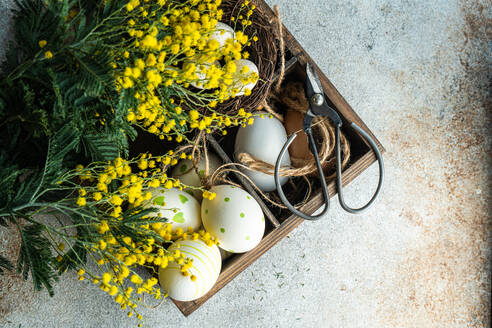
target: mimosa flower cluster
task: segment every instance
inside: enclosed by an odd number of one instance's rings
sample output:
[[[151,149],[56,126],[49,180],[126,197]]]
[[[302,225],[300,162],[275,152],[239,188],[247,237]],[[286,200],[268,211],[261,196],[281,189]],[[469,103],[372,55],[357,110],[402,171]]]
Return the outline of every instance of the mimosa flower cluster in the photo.
[[[144,292],[158,299],[168,294],[161,292],[155,277],[144,279],[137,271],[137,267],[145,267],[156,273],[156,268],[164,268],[172,261],[180,266],[182,274],[195,281],[195,276],[189,274],[189,269],[193,266],[193,262],[181,253],[177,242],[178,250],[169,253],[166,247],[180,239],[202,240],[209,246],[218,243],[209,233],[202,230],[194,232],[190,227],[185,231],[180,228],[173,230],[171,225],[159,213],[155,214],[152,208],[144,209],[143,205],[150,200],[152,195],[149,189],[160,187],[167,189],[189,187],[180,184],[179,180],[167,177],[165,170],[187,156],[184,152],[176,153],[171,151],[163,156],[153,156],[149,154],[143,154],[133,160],[129,161],[119,158],[107,163],[93,163],[86,167],[78,165],[76,169],[65,174],[59,181],[60,188],[69,188],[77,191],[77,196],[73,200],[77,213],[85,218],[78,226],[83,226],[93,232],[91,240],[79,241],[76,236],[65,240],[71,246],[75,241],[85,248],[96,264],[97,272],[93,272],[85,265],[81,265],[78,270],[79,280],[89,280],[111,296],[131,316],[135,315],[139,320],[143,319],[137,308]],[[65,243],[58,245],[56,261],[62,266],[63,262],[75,260],[70,252],[65,252]],[[203,197],[214,198],[213,193],[204,190]]]
[[[217,108],[232,98],[251,95],[251,86],[259,80],[255,65],[242,65],[250,57],[247,48],[259,39],[251,30],[251,16],[256,8],[247,0],[241,3],[237,16],[225,23],[220,0],[115,0],[95,1],[19,0],[19,7],[13,11],[15,41],[9,45],[0,80],[0,116],[5,128],[0,135],[5,147],[1,151],[0,226],[11,224],[17,227],[21,242],[17,265],[25,279],[30,276],[37,291],[45,287],[52,296],[59,275],[69,269],[76,269],[80,281],[90,281],[112,297],[131,316],[142,319],[137,308],[145,293],[159,300],[167,294],[158,287],[155,272],[173,262],[177,263],[182,274],[192,280],[197,278],[190,273],[193,263],[178,250],[170,252],[168,246],[181,240],[202,240],[209,246],[218,243],[208,232],[175,228],[152,206],[152,189],[201,190],[204,199],[213,199],[216,195],[202,187],[187,186],[166,174],[181,159],[197,160],[183,150],[170,151],[158,156],[145,153],[128,160],[136,135],[151,133],[166,141],[186,142],[190,146],[197,133],[227,132],[227,127],[251,125],[255,116],[240,107],[231,114],[222,114]],[[53,214],[52,220],[44,222],[38,214]],[[140,266],[155,274],[147,279]],[[85,163],[74,169],[72,163]],[[0,262],[8,263],[0,254]]]
[[[209,133],[216,128],[224,128],[230,125],[244,125],[252,122],[250,115],[246,116],[218,114],[214,109],[218,103],[229,99],[242,90],[247,97],[252,91],[241,87],[259,79],[255,72],[249,72],[248,66],[238,70],[234,61],[250,57],[244,48],[252,42],[244,30],[252,23],[248,19],[253,10],[243,3],[245,17],[235,27],[241,26],[243,30],[236,31],[233,38],[227,38],[222,44],[215,38],[226,32],[215,29],[223,14],[219,7],[222,0],[192,0],[186,1],[166,0],[148,1],[131,0],[125,7],[127,18],[125,22],[127,35],[112,64],[116,72],[116,87],[119,92],[128,94],[134,98],[134,107],[129,109],[127,117],[128,121],[164,138],[170,139],[174,136],[179,143],[186,138],[185,132],[194,129],[204,130]]]

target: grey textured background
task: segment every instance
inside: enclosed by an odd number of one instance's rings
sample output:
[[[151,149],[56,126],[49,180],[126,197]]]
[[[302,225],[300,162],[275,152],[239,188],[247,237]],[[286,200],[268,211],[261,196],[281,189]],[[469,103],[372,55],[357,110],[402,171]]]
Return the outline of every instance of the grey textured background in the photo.
[[[304,1],[278,0],[284,23],[385,146],[387,174],[383,193],[378,203],[364,215],[354,216],[343,212],[335,201],[329,218],[315,223],[305,223],[256,262],[186,320],[169,300],[156,310],[143,310],[149,327],[487,327],[490,320],[490,267],[491,225],[489,209],[490,193],[490,95],[492,43],[490,2],[445,0],[429,1],[382,0]],[[129,319],[108,297],[92,286],[76,281],[74,274],[66,274],[56,288],[56,295],[52,299],[45,293],[34,293],[17,278],[11,276],[1,282],[0,304],[5,326],[11,327],[134,327],[137,320]],[[357,179],[346,191],[350,204],[361,203],[370,196],[376,182],[377,168],[373,166]],[[12,0],[0,0],[0,55],[11,23],[6,12]],[[14,237],[2,232],[0,238],[3,246]]]

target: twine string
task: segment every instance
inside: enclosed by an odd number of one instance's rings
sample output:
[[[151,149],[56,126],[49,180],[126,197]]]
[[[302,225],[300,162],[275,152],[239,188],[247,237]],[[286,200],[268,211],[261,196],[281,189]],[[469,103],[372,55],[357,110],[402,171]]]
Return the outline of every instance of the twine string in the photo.
[[[262,104],[260,108],[264,110],[276,118],[283,123],[284,121],[284,119],[282,115],[274,110],[268,103],[266,99],[265,99]]]
[[[218,168],[212,175],[211,180],[211,184],[215,185],[218,181],[233,185],[237,187],[242,189],[242,186],[229,179],[225,177],[225,173],[229,172],[237,174],[248,181],[255,190],[266,200],[275,206],[286,209],[287,207],[281,203],[277,202],[272,199],[264,192],[243,172],[234,167],[240,167],[248,170],[252,170],[248,166],[238,163],[225,163]]]
[[[317,116],[313,121],[313,130],[322,141],[318,156],[325,170],[332,169],[335,165],[335,158],[334,154],[335,144],[335,129],[328,119],[324,117]],[[278,94],[274,96],[277,100],[286,106],[289,110],[293,110],[305,114],[310,106],[305,94],[303,84],[299,82],[290,82],[283,88],[281,96]],[[291,155],[291,162],[293,167],[281,167],[279,174],[282,176],[300,176],[311,175],[318,171],[313,155],[309,159],[293,157]],[[238,156],[238,161],[254,170],[270,175],[274,175],[274,165],[258,159],[248,153],[240,153]],[[342,169],[346,167],[350,158],[350,145],[345,135],[341,132],[342,164]],[[334,173],[326,177],[332,179],[336,174]],[[304,131],[300,129],[294,132],[295,134]],[[269,106],[264,108],[270,107],[270,110],[275,111]]]
[[[285,73],[285,43],[283,35],[283,25],[280,17],[280,13],[279,9],[277,5],[275,5],[274,8],[275,15],[275,20],[277,27],[277,36],[279,40],[280,56],[280,74],[274,89],[277,94],[280,90],[280,87],[283,81]]]
[[[210,168],[209,160],[207,148],[206,139],[205,135],[203,135],[202,138],[203,145],[204,151],[204,157],[205,163],[204,172],[204,176],[207,177],[209,176],[209,172]]]

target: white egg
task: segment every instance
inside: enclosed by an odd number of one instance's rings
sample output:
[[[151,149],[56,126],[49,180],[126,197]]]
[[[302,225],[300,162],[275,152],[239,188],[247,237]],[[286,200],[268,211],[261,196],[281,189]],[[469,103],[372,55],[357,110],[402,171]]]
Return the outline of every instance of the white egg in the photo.
[[[258,80],[259,72],[258,68],[255,63],[245,59],[240,59],[233,62],[236,64],[236,71],[233,76],[234,81],[232,89],[233,87],[240,91],[234,95],[236,96],[243,96],[248,88],[251,92],[256,85]],[[248,79],[253,75],[251,74],[255,74],[255,78],[254,82],[243,83],[242,79]],[[243,73],[244,67],[247,67],[247,72]]]
[[[233,28],[228,25],[221,22],[218,22],[215,27],[215,31],[210,35],[209,39],[211,40],[215,40],[219,42],[219,48],[221,48],[225,45],[227,40],[230,39],[234,39],[235,34]]]
[[[219,185],[211,188],[210,191],[216,193],[216,197],[212,200],[208,199],[203,199],[201,209],[203,225],[207,231],[219,241],[219,247],[228,252],[235,253],[241,253],[246,252],[254,248],[261,240],[263,236],[265,228],[265,223],[263,213],[260,206],[250,194],[240,188],[229,185]]]
[[[206,89],[213,88],[216,86],[209,86],[206,84],[210,81],[206,79],[206,72],[211,66],[215,66],[216,68],[220,68],[221,66],[219,61],[216,61],[211,64],[207,63],[199,64],[197,64],[197,67],[196,74],[198,78],[198,81],[194,81],[190,83],[190,84],[196,88],[201,89]]]
[[[151,189],[152,197],[148,202],[143,205],[146,208],[153,207],[159,209],[159,212],[155,212],[154,215],[160,213],[162,218],[166,218],[169,223],[171,223],[173,231],[174,231],[178,228],[185,230],[189,227],[193,227],[193,230],[197,230],[201,225],[200,204],[194,197],[187,193],[176,188],[168,189],[160,187]]]
[[[177,164],[174,168],[172,172],[172,176],[180,179],[180,181],[186,185],[195,187],[199,187],[202,185],[201,180],[199,176],[193,167],[193,161],[186,159],[184,159]],[[210,176],[222,163],[220,159],[215,155],[209,152],[208,156],[209,174]],[[199,174],[203,177],[205,173],[205,159],[203,155],[197,164],[197,168],[199,172]],[[202,191],[189,189],[185,191],[192,192],[194,197],[199,201],[203,200],[202,199]]]
[[[180,265],[171,261],[165,269],[159,268],[159,281],[162,288],[164,288],[171,298],[180,301],[191,301],[201,297],[207,293],[213,286],[217,280],[221,269],[221,256],[217,245],[207,246],[203,240],[197,240],[180,240],[170,246],[168,250],[173,252],[179,250],[185,257],[193,260],[193,266],[188,270],[190,276],[184,276],[180,270]],[[191,279],[191,275],[197,276],[195,282]]]
[[[235,159],[241,153],[247,153],[257,159],[275,166],[278,156],[283,146],[287,139],[286,131],[282,123],[276,117],[268,118],[269,114],[265,112],[258,112],[264,114],[264,118],[256,117],[253,124],[239,128],[238,132],[236,136],[234,153]],[[273,173],[271,175],[260,172],[242,168],[241,169],[263,192],[269,192],[276,189]],[[290,157],[288,152],[286,152],[281,162],[281,166],[290,166]],[[280,181],[282,185],[288,180],[288,177],[280,177]]]

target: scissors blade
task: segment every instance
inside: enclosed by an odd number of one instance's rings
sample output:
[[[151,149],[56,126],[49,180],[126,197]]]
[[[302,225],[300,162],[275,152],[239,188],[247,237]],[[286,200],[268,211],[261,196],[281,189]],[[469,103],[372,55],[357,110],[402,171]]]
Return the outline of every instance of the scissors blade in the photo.
[[[339,115],[333,108],[329,106],[326,100],[319,77],[316,71],[311,63],[307,63],[306,68],[307,77],[306,86],[306,94],[310,102],[309,112],[308,110],[307,116],[315,116],[319,115],[327,117],[337,126],[342,127],[342,122]],[[313,96],[321,95],[322,103],[318,104],[313,101]],[[308,122],[310,126],[312,119],[311,117],[309,123],[306,118],[303,126],[306,130]]]
[[[323,91],[321,85],[320,79],[311,63],[307,63],[306,68],[306,70],[308,81],[313,92],[313,94],[323,94]],[[311,96],[313,95],[309,95],[307,96]]]

